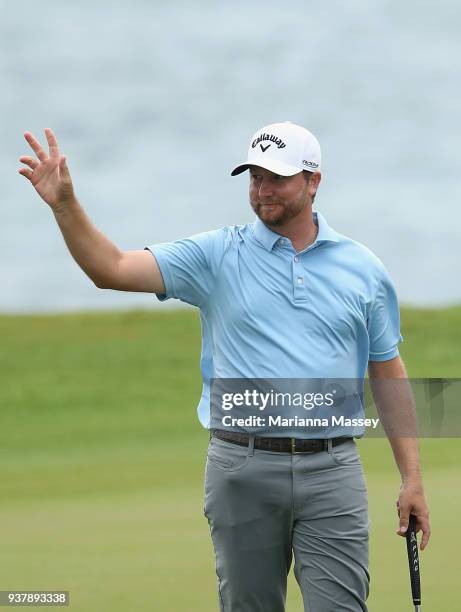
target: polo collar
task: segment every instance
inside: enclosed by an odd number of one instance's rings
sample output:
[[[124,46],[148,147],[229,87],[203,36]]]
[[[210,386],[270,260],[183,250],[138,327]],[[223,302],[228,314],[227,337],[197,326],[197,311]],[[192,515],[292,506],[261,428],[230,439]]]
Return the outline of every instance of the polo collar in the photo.
[[[263,245],[266,250],[271,251],[275,245],[283,236],[271,230],[257,217],[253,224],[253,233],[256,239]],[[315,241],[311,247],[315,244],[330,242],[339,242],[339,237],[336,231],[331,228],[327,223],[324,217],[320,213],[313,211],[313,219],[318,228],[318,233]]]

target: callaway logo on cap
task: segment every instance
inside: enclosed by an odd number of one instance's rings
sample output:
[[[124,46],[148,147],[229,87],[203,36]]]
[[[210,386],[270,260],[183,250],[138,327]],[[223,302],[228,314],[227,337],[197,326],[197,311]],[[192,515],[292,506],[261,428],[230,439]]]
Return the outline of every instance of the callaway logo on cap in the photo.
[[[244,172],[251,165],[256,165],[283,176],[292,176],[304,170],[314,172],[320,170],[321,160],[321,152],[319,143],[315,136],[305,128],[290,122],[283,122],[269,125],[258,130],[251,139],[248,151],[248,157],[246,162],[236,167],[231,173],[234,176]]]

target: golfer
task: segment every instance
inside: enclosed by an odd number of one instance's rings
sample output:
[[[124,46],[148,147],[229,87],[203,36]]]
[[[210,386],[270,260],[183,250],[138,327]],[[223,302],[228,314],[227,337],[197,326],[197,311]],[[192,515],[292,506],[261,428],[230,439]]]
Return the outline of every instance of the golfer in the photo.
[[[150,246],[140,250],[123,252],[93,226],[76,198],[65,157],[60,154],[53,131],[45,129],[49,152],[28,132],[24,136],[36,155],[19,158],[25,166],[19,170],[51,208],[72,256],[98,288],[155,293],[160,300],[175,298],[198,307],[201,315],[203,391],[198,410],[201,423],[211,431],[205,479],[205,510],[214,543],[220,612],[284,612],[287,578],[294,556],[294,571],[301,590],[306,612],[365,612],[369,587],[367,490],[354,436],[363,435],[363,430],[347,435],[342,428],[327,428],[327,434],[310,434],[308,429],[297,429],[285,437],[275,430],[259,435],[236,426],[210,426],[210,383],[212,379],[364,379],[367,370],[374,382],[407,378],[399,352],[400,332],[398,303],[393,285],[382,263],[368,249],[331,228],[323,216],[311,209],[321,181],[321,153],[318,141],[306,128],[286,122],[265,126],[251,137],[247,157],[231,174],[249,173],[249,200],[257,218],[251,224],[222,228],[173,242]],[[426,547],[430,533],[428,510],[423,490],[416,437],[391,436],[390,440],[401,478],[397,507],[400,518],[397,534],[404,536],[410,513],[417,517],[417,530],[422,532],[421,550]],[[375,393],[381,418],[394,409],[412,419],[410,393],[388,394],[385,386]]]

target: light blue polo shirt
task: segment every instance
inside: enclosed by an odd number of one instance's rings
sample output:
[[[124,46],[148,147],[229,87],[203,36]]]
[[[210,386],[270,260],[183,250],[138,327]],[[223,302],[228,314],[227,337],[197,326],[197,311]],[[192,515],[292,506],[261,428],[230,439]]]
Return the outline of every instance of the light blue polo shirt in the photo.
[[[204,428],[210,426],[210,379],[215,378],[365,378],[368,360],[384,362],[399,355],[397,345],[401,340],[398,301],[394,287],[381,261],[365,246],[334,231],[319,212],[312,215],[319,230],[314,243],[297,254],[290,240],[272,231],[257,218],[253,223],[239,226],[229,226],[176,241],[147,247],[155,256],[164,280],[166,294],[156,296],[161,300],[175,298],[200,308],[202,331],[201,369],[203,380],[203,390],[197,413]]]

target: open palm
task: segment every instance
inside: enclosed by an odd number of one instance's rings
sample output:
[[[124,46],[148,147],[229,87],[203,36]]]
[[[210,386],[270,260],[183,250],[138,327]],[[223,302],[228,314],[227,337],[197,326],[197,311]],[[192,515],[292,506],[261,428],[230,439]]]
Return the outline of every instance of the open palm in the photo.
[[[47,155],[39,143],[31,133],[27,132],[23,135],[37,157],[23,156],[18,160],[29,168],[20,168],[19,173],[29,180],[43,200],[53,209],[55,210],[68,202],[74,197],[71,177],[67,166],[65,157],[60,154],[57,141],[51,129],[45,128],[45,134],[49,149],[49,154]]]

